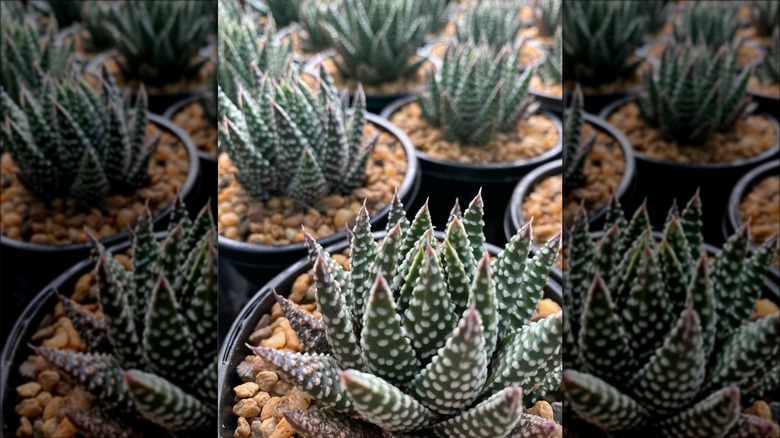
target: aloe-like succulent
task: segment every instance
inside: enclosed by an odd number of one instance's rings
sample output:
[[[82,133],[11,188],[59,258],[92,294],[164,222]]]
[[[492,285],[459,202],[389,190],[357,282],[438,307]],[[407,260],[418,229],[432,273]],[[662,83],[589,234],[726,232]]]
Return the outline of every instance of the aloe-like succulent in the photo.
[[[111,34],[106,27],[105,23],[112,14],[111,9],[119,6],[119,4],[97,0],[90,0],[92,1],[81,2],[82,6],[81,15],[81,22],[88,33],[88,38],[85,38],[85,45],[87,49],[93,52],[97,52],[105,50],[112,46]]]
[[[426,60],[417,54],[428,28],[426,20],[420,16],[420,4],[415,0],[343,0],[338,6],[331,5],[328,16],[323,24],[328,33],[331,45],[336,53],[334,60],[341,75],[364,84],[374,85],[409,77],[417,71]]]
[[[683,10],[680,19],[675,22],[673,35],[678,44],[687,42],[705,46],[716,51],[720,46],[734,44],[736,32],[739,26],[737,10],[739,6],[735,2],[702,0],[686,6]]]
[[[86,345],[84,353],[45,347],[34,347],[35,352],[96,398],[90,411],[67,408],[66,414],[76,426],[97,436],[112,436],[107,431],[122,430],[131,437],[142,431],[161,437],[160,428],[181,436],[192,436],[186,432],[203,428],[215,420],[215,401],[217,397],[216,351],[217,347],[217,262],[215,228],[207,206],[194,221],[190,220],[182,202],[177,200],[167,237],[160,243],[156,240],[150,211],[143,210],[133,233],[131,270],[126,270],[96,239],[91,239],[99,307],[103,317],[99,318],[68,298],[58,295],[61,303]]]
[[[325,51],[329,46],[330,42],[327,31],[323,25],[323,23],[328,14],[328,8],[332,1],[320,0],[304,0],[300,6],[300,11],[299,24],[306,34],[301,36],[301,42],[303,50],[311,53]]]
[[[564,2],[563,25],[563,52],[568,67],[564,70],[564,77],[585,85],[597,85],[631,77],[642,61],[635,53],[642,42],[642,37],[645,33],[645,21],[639,17],[638,2],[633,1],[590,0]]]
[[[716,131],[728,131],[748,109],[749,97],[746,93],[747,83],[751,72],[748,68],[740,72],[736,67],[737,59],[736,51],[730,50],[724,46],[714,57],[705,49],[699,46],[695,47],[687,45],[671,45],[665,49],[657,74],[648,73],[645,80],[646,86],[637,99],[641,116],[646,122],[660,129],[667,138],[675,140],[678,144],[698,144],[706,142]]]
[[[771,44],[767,49],[764,60],[757,70],[760,78],[763,82],[771,84],[774,83],[780,83],[780,25],[776,25],[772,35],[772,40]]]
[[[238,82],[246,88],[254,84],[255,80],[251,64],[264,75],[274,78],[279,78],[287,75],[294,69],[291,65],[292,55],[292,41],[282,43],[275,39],[276,28],[273,19],[269,18],[261,34],[259,32],[251,17],[242,17],[236,20],[221,16],[219,28],[220,39],[219,44],[218,68],[219,72],[218,79],[220,87],[232,100],[236,101],[238,94]]]
[[[364,143],[365,107],[365,96],[359,88],[351,108],[344,105],[331,78],[322,67],[316,95],[297,73],[277,80],[264,76],[256,69],[257,84],[250,90],[239,87],[237,100],[232,99],[219,88],[218,101],[223,120],[218,124],[220,147],[224,148],[237,168],[236,177],[244,189],[254,196],[262,198],[280,194],[289,196],[303,204],[310,205],[322,198],[334,193],[348,193],[364,184],[368,160],[378,135]]]
[[[301,4],[306,0],[264,0],[274,20],[280,27],[284,27],[294,22],[298,22],[300,18],[300,12]]]
[[[196,76],[207,60],[198,58],[200,49],[206,44],[208,34],[211,28],[210,18],[203,14],[202,6],[197,2],[170,0],[160,0],[152,2],[133,0],[124,0],[118,7],[114,8],[105,25],[111,36],[113,45],[119,53],[117,61],[124,77],[140,81],[147,85],[160,86]]]
[[[780,3],[772,0],[753,0],[751,4],[753,20],[759,35],[767,36],[771,34],[773,29],[780,20]]]
[[[595,143],[596,138],[595,134],[586,139],[582,139],[582,129],[585,121],[584,116],[584,104],[581,89],[577,86],[572,97],[571,105],[566,112],[566,118],[564,124],[564,136],[563,145],[564,149],[563,158],[563,192],[566,196],[575,189],[585,185],[586,179],[584,173],[584,169],[587,158]]]
[[[344,269],[307,234],[306,242],[313,267],[317,304],[322,317],[319,321],[290,301],[277,295],[283,311],[304,345],[305,353],[291,353],[264,347],[250,347],[267,365],[318,401],[321,410],[291,410],[283,415],[304,436],[319,436],[324,431],[343,431],[347,434],[325,436],[380,436],[384,433],[436,434],[440,436],[501,437],[517,434],[525,427],[552,433],[553,422],[524,414],[522,408],[555,391],[560,377],[561,313],[530,323],[560,246],[559,236],[551,239],[532,258],[528,258],[532,237],[531,225],[523,227],[493,260],[484,249],[482,195],[478,195],[462,214],[454,208],[442,243],[437,243],[426,203],[410,223],[397,196],[393,200],[385,239],[377,246],[365,207],[359,212],[350,242],[350,269]]]
[[[27,9],[26,4],[19,0],[9,0],[0,2],[0,17],[3,21],[3,28],[6,24],[6,20],[11,22],[15,21],[18,22],[23,20],[27,14]]]
[[[17,176],[27,190],[39,199],[48,200],[60,196],[66,196],[90,204],[95,204],[109,194],[131,192],[149,183],[148,166],[150,155],[159,140],[159,136],[150,144],[145,144],[145,130],[147,123],[147,100],[142,88],[132,113],[127,98],[123,99],[108,71],[103,69],[101,81],[101,89],[98,93],[83,79],[73,76],[60,82],[48,77],[37,94],[23,88],[18,104],[2,88],[0,96],[5,117],[0,133],[5,146],[20,169]]]
[[[471,5],[466,9],[464,21],[458,24],[456,32],[457,41],[467,44],[470,40],[483,42],[490,45],[497,52],[507,45],[514,45],[518,38],[518,34],[523,25],[519,17],[520,9],[523,4],[522,0],[484,0]]]
[[[565,323],[563,384],[571,407],[578,417],[611,433],[645,433],[655,436],[734,436],[742,428],[772,429],[772,422],[741,414],[741,410],[760,397],[765,390],[775,388],[780,369],[776,359],[780,348],[780,313],[776,312],[753,322],[747,322],[754,304],[760,296],[764,278],[778,250],[776,235],[749,256],[749,226],[745,225],[731,236],[717,255],[709,256],[702,252],[701,207],[697,194],[681,212],[672,206],[659,242],[653,236],[647,211],[643,205],[628,223],[616,201],[608,213],[603,237],[595,244],[589,232],[586,212],[580,210],[574,219],[569,244],[569,261],[564,300]]]
[[[498,132],[506,132],[516,129],[517,121],[534,111],[537,106],[528,92],[533,69],[525,69],[519,76],[519,53],[506,45],[497,55],[488,45],[472,43],[448,46],[439,76],[429,71],[427,78],[427,88],[418,96],[423,116],[429,123],[444,130],[449,137],[463,144],[485,144]]]
[[[1,69],[0,85],[14,100],[18,101],[21,88],[26,88],[35,94],[42,88],[46,75],[59,78],[69,76],[74,70],[73,65],[73,45],[58,43],[56,37],[57,28],[54,22],[49,23],[44,36],[40,35],[39,27],[35,20],[29,17],[25,17],[19,20],[13,20],[9,17],[3,16],[2,20],[2,38],[1,47],[3,58]]]
[[[550,51],[544,59],[538,70],[540,76],[545,83],[550,83],[554,84],[563,82],[563,57],[561,31],[556,33],[554,43]]]
[[[557,30],[562,26],[562,16],[563,10],[562,6],[563,0],[538,0],[535,13],[535,23],[539,36],[551,36],[555,35]]]

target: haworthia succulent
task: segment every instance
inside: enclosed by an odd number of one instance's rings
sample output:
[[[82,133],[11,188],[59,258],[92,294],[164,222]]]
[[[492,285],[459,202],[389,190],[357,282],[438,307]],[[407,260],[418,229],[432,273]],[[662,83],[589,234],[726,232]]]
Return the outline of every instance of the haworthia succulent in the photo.
[[[350,238],[351,255],[359,258],[345,271],[307,234],[308,259],[314,264],[314,280],[321,320],[314,319],[296,305],[276,295],[283,310],[302,341],[307,353],[284,352],[262,347],[249,347],[285,380],[311,395],[315,402],[340,412],[351,413],[352,417],[324,411],[286,413],[288,420],[304,437],[322,433],[332,436],[364,436],[371,433],[410,438],[447,433],[451,436],[507,436],[522,419],[521,388],[536,400],[549,394],[560,384],[562,319],[561,312],[534,323],[529,321],[557,252],[560,240],[554,239],[545,251],[529,261],[525,276],[518,266],[526,267],[532,231],[528,224],[498,256],[493,266],[484,248],[482,195],[478,195],[461,217],[455,210],[446,227],[442,243],[436,240],[428,207],[424,205],[410,224],[399,200],[393,200],[393,224],[378,246],[367,231],[368,215],[363,211]],[[502,280],[508,301],[525,293],[521,315],[512,317],[508,306],[501,308],[497,290]],[[353,311],[358,299],[349,304],[341,291],[368,290],[361,309]],[[550,424],[526,419],[527,430],[548,431]],[[498,327],[503,317],[506,330],[503,334]],[[471,275],[464,266],[474,264]],[[332,352],[327,355],[307,352]]]

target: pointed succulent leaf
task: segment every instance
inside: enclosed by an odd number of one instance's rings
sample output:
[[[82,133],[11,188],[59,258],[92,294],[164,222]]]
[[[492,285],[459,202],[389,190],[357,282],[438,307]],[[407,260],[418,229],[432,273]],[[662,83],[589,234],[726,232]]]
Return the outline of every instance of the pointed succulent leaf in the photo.
[[[352,303],[348,303],[351,307],[353,317],[358,320],[362,320],[367,299],[372,283],[374,277],[370,277],[372,265],[377,256],[377,247],[371,229],[368,212],[364,204],[359,211],[353,231],[354,235],[350,243],[350,279]]]
[[[578,341],[578,349],[583,370],[616,383],[630,377],[636,368],[637,364],[633,357],[628,337],[617,313],[609,293],[602,279],[597,275],[590,290],[582,316]]]
[[[740,414],[740,391],[734,387],[725,387],[709,396],[695,405],[671,418],[659,422],[657,427],[670,436],[724,436],[736,423]]]
[[[560,362],[560,348],[562,340],[562,315],[560,312],[535,323],[523,327],[514,332],[504,339],[496,354],[490,375],[480,397],[483,398],[509,386],[519,386],[528,391],[542,383],[549,374],[553,372]]]
[[[556,423],[553,421],[542,418],[542,417],[530,414],[522,414],[520,420],[515,428],[508,437],[511,438],[552,438],[556,429]]]
[[[530,223],[521,228],[510,240],[492,263],[499,309],[499,333],[503,334],[511,330],[511,315],[516,312],[521,291],[521,280],[525,271],[532,238],[532,227]]]
[[[359,421],[350,416],[327,409],[310,409],[306,410],[296,409],[283,413],[284,417],[294,428],[296,432],[304,438],[315,438],[323,436],[335,438],[373,438],[382,435],[381,429],[370,423]]]
[[[457,253],[449,239],[445,238],[441,247],[441,263],[445,271],[448,289],[456,314],[461,314],[467,308],[470,290],[470,285],[469,276],[466,272],[463,265],[460,260]],[[470,248],[467,255],[471,256]]]
[[[732,428],[729,432],[730,435],[736,438],[769,438],[777,435],[780,431],[780,427],[771,421],[757,416],[745,414],[740,414],[736,424]]]
[[[370,278],[375,278],[380,274],[387,279],[392,279],[399,259],[399,249],[401,244],[402,234],[400,223],[389,229],[376,254],[376,258],[371,265]]]
[[[563,376],[563,386],[573,409],[581,418],[608,431],[628,430],[640,426],[650,416],[640,404],[611,385],[595,376],[573,370],[565,370]]]
[[[718,311],[718,332],[720,337],[728,333],[735,328],[735,321],[730,316],[732,303],[740,301],[739,294],[741,290],[743,263],[748,250],[749,238],[749,224],[745,224],[725,242],[722,250],[715,256],[710,265],[710,277]]]
[[[507,436],[521,420],[523,414],[522,395],[522,389],[515,387],[508,387],[497,393],[488,399],[467,411],[456,416],[431,426],[433,430],[439,437],[468,437]]]
[[[281,374],[285,380],[290,382],[300,390],[306,392],[324,405],[332,408],[340,412],[352,412],[352,401],[348,394],[344,391],[340,383],[338,363],[331,356],[303,353],[292,353],[265,347],[255,347],[247,345],[253,352],[260,357],[275,371]]]
[[[395,225],[400,225],[400,232],[406,232],[410,225],[409,219],[407,219],[403,204],[398,196],[398,191],[396,187],[394,190],[393,197],[390,204],[391,206],[388,216],[388,221],[386,227],[386,231],[390,231]]]
[[[507,315],[511,321],[510,327],[514,328],[518,327],[530,319],[537,304],[543,295],[544,288],[547,284],[549,274],[553,267],[558,256],[561,243],[560,234],[557,234],[548,240],[545,244],[526,264],[527,266],[523,273],[520,286],[519,302],[515,311]]]
[[[164,276],[160,275],[151,295],[145,326],[143,339],[144,357],[149,369],[165,379],[183,383],[185,379],[192,376],[195,358],[200,357],[193,344],[193,339],[184,316],[180,311],[175,297],[175,293]]]
[[[372,287],[363,317],[363,327],[360,342],[362,349],[362,356],[367,369],[376,375],[393,383],[406,384],[417,374],[420,368],[420,363],[416,356],[410,340],[402,324],[400,315],[396,311],[393,295],[384,277],[379,273]]]
[[[490,360],[497,346],[499,321],[498,308],[495,285],[492,279],[489,254],[485,252],[478,266],[470,292],[468,304],[469,308],[474,307],[478,312],[482,320],[486,357]]]
[[[353,370],[348,370],[341,373],[341,384],[344,390],[353,401],[353,406],[360,416],[388,431],[406,431],[413,430],[427,423],[434,415],[426,408],[412,397],[377,376]]]
[[[285,298],[273,291],[275,298],[280,304],[283,313],[290,323],[290,325],[296,333],[305,352],[310,353],[319,353],[326,354],[331,352],[331,348],[328,343],[322,321],[318,319],[295,303]]]
[[[96,317],[94,313],[90,312],[80,305],[71,299],[64,296],[55,291],[58,301],[61,303],[66,314],[72,323],[74,328],[78,331],[80,337],[85,346],[85,351],[103,351],[110,347],[107,337],[105,320],[101,318]]]
[[[132,255],[133,265],[131,286],[128,292],[134,300],[132,309],[139,335],[142,335],[143,325],[145,320],[152,291],[160,273],[157,269],[160,255],[159,245],[154,235],[152,216],[148,208],[144,208],[138,219],[135,229],[132,248]]]
[[[706,358],[702,346],[701,328],[697,314],[692,308],[685,309],[676,325],[664,342],[644,366],[632,379],[628,384],[636,398],[648,409],[660,415],[675,412],[689,403],[696,395],[705,377]]]
[[[454,307],[449,297],[442,269],[439,263],[438,258],[430,244],[426,244],[422,264],[419,270],[419,280],[415,286],[409,301],[409,305],[404,314],[404,327],[412,340],[412,344],[418,356],[422,361],[427,362],[445,342],[457,323],[454,313]]]
[[[470,404],[478,396],[487,376],[487,359],[485,355],[482,321],[477,310],[472,307],[466,311],[458,326],[430,363],[416,376],[409,386],[409,391],[415,398],[432,411],[440,415],[454,415]]]
[[[124,371],[124,383],[132,397],[139,412],[148,420],[169,430],[176,431],[183,431],[196,429],[205,425],[211,420],[211,410],[197,399],[184,391],[179,387],[156,375],[136,370]]]
[[[463,213],[462,221],[467,234],[475,262],[480,259],[484,248],[485,240],[483,229],[484,227],[484,206],[480,190],[468,207]]]
[[[127,413],[131,412],[133,408],[133,402],[124,386],[122,378],[122,370],[119,363],[115,357],[107,354],[87,354],[46,347],[33,347],[34,351],[80,386],[87,390],[108,407]]]
[[[322,316],[322,321],[329,344],[332,348],[333,354],[341,366],[347,368],[362,368],[362,360],[357,339],[353,327],[352,316],[345,298],[341,293],[341,288],[336,282],[324,258],[320,255],[314,265],[314,275],[316,290],[317,307]]]
[[[478,259],[474,259],[470,241],[462,221],[460,218],[454,217],[449,223],[445,232],[446,241],[449,241],[452,247],[464,269],[469,279],[473,279],[474,273],[476,269]],[[465,300],[463,304],[465,305]]]
[[[776,312],[754,322],[745,324],[734,332],[723,347],[713,370],[708,377],[707,387],[713,389],[733,385],[745,390],[756,380],[762,371],[772,366],[780,352],[780,313]]]
[[[778,237],[776,235],[771,238],[766,240],[745,262],[741,274],[741,291],[736,297],[737,300],[732,303],[730,311],[724,316],[731,319],[730,326],[737,326],[749,317],[755,303],[761,296],[761,288],[764,283],[764,279],[769,269],[778,253],[777,247]]]

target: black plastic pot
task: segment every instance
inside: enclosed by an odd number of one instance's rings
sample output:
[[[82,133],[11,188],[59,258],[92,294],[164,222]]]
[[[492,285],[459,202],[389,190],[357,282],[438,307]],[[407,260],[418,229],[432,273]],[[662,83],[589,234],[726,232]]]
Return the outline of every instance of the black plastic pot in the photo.
[[[504,211],[516,183],[535,168],[557,157],[561,152],[561,141],[558,145],[538,156],[505,163],[475,164],[447,161],[431,157],[415,149],[422,168],[424,196],[420,196],[417,203],[410,208],[415,213],[429,197],[428,204],[434,224],[440,229],[444,229],[456,197],[464,209],[480,190],[485,205],[485,234],[488,242],[501,246],[506,242],[502,227]],[[416,97],[412,96],[395,101],[382,112],[382,116],[389,120],[393,113],[402,107],[415,101]],[[561,140],[562,134],[561,121],[551,113],[542,113],[556,124]]]
[[[150,111],[161,114],[168,108],[179,101],[195,95],[202,94],[206,89],[206,85],[188,91],[179,93],[170,93],[152,94],[147,91],[148,101],[148,107]],[[117,51],[112,49],[94,57],[86,66],[86,73],[99,77],[102,66],[108,60],[118,55]],[[126,91],[135,97],[135,90],[123,89],[121,91]]]
[[[87,244],[75,244],[59,246],[31,243],[0,236],[0,251],[2,255],[2,324],[0,338],[0,344],[5,339],[5,335],[18,314],[30,300],[34,294],[40,290],[59,274],[78,261],[87,258],[90,251]],[[196,149],[189,136],[166,119],[154,114],[148,114],[148,121],[178,137],[188,152],[190,170],[181,190],[181,195],[187,205],[194,207],[194,198],[200,174],[200,169]],[[169,205],[152,219],[156,229],[164,229],[174,205]],[[128,231],[123,231],[101,240],[104,246],[114,245],[128,239]]]
[[[647,198],[648,211],[653,225],[658,228],[662,227],[669,208],[675,198],[683,205],[699,190],[703,208],[704,240],[718,246],[724,242],[720,222],[727,207],[728,199],[727,195],[742,175],[776,156],[780,150],[780,141],[776,141],[775,145],[760,155],[747,159],[724,163],[715,163],[701,164],[664,161],[649,157],[634,149],[638,173],[647,177],[637,179],[637,199]],[[634,99],[630,97],[615,101],[603,109],[600,115],[605,119],[620,107]],[[762,113],[771,121],[780,139],[780,125],[772,115]]]
[[[414,95],[423,89],[425,85],[421,85],[420,87],[406,92],[387,95],[366,95],[366,110],[375,114],[380,114],[390,104],[398,99]],[[308,60],[304,65],[303,72],[318,76],[318,69],[320,64],[327,59],[335,56],[335,50],[328,50],[317,55]],[[440,68],[441,61],[435,57],[426,55],[425,51],[422,48],[419,52],[420,56],[428,58],[428,62],[432,63],[437,69]],[[348,94],[351,103],[354,96],[352,90],[348,90]]]
[[[308,259],[304,258],[286,269],[259,290],[243,308],[231,326],[228,335],[220,349],[219,358],[219,386],[220,390],[218,402],[219,418],[219,436],[223,438],[231,438],[236,427],[237,420],[232,411],[234,400],[232,388],[241,383],[235,371],[237,365],[243,361],[246,356],[254,354],[244,345],[260,318],[265,314],[269,314],[273,305],[276,301],[272,294],[274,290],[284,296],[288,296],[295,278],[311,269],[311,264]],[[562,306],[562,293],[559,281],[551,278],[545,290],[545,297],[553,300]],[[344,241],[325,248],[330,253],[339,253],[347,247],[347,243]],[[493,255],[500,253],[500,248],[486,243],[485,249]],[[374,235],[376,240],[382,239],[386,233],[377,231]],[[443,236],[443,232],[436,232],[436,237],[441,240]]]
[[[219,245],[220,321],[232,321],[249,298],[251,294],[280,272],[306,255],[304,243],[277,246],[252,244],[229,239],[221,235],[218,237]],[[407,172],[398,191],[399,197],[407,208],[415,198],[420,186],[420,173],[412,144],[408,137],[395,126],[373,114],[366,114],[367,121],[395,136],[403,147],[408,157]],[[372,229],[377,230],[385,226],[390,208],[389,204],[377,213],[371,216]],[[317,241],[324,245],[328,245],[345,239],[345,231],[341,230]],[[220,330],[227,329],[227,325],[220,324]]]
[[[765,177],[780,174],[780,160],[773,160],[755,168],[746,174],[737,182],[732,191],[728,201],[728,208],[723,218],[722,224],[724,240],[729,238],[743,223],[739,212],[739,208],[741,201],[750,191],[755,184],[759,182]],[[770,270],[769,274],[774,280],[774,282],[780,284],[780,270],[773,266]],[[755,245],[751,244],[751,249],[755,249]]]
[[[751,97],[754,101],[758,103],[758,110],[763,112],[767,112],[775,114],[777,113],[777,110],[780,106],[780,97],[767,94],[761,93],[748,89],[747,92]]]
[[[563,96],[559,96],[534,90],[529,88],[529,92],[540,104],[540,110],[550,112],[561,118],[563,111]]]
[[[80,276],[89,272],[94,268],[94,262],[87,258],[74,265],[55,279],[40,291],[24,310],[19,312],[19,316],[14,325],[7,342],[2,350],[2,365],[0,369],[0,411],[2,415],[0,419],[0,435],[12,437],[18,427],[18,416],[14,411],[16,396],[15,387],[22,382],[18,367],[33,353],[28,344],[32,336],[37,330],[44,317],[54,312],[54,308],[59,301],[53,292],[57,291],[69,297]],[[113,254],[121,253],[128,249],[130,245],[129,240],[109,248]],[[204,430],[192,432],[200,434],[190,436],[204,436],[207,431],[213,430],[214,425]],[[159,231],[155,236],[159,240],[163,239],[168,233]]]
[[[218,217],[217,205],[218,171],[217,160],[217,156],[212,156],[198,149],[197,153],[199,160],[201,171],[200,186],[195,197],[194,205],[200,207],[210,201],[213,216]],[[191,96],[177,102],[168,108],[162,116],[173,123],[173,116],[188,105],[199,100],[201,96]]]

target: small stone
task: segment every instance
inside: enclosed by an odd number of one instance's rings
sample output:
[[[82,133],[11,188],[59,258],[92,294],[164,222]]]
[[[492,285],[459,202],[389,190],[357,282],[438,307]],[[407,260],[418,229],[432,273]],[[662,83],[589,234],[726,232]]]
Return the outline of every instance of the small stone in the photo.
[[[755,402],[748,408],[744,412],[745,414],[752,415],[768,420],[772,421],[772,414],[771,410],[769,406],[765,401],[760,400]]]
[[[303,223],[304,217],[303,213],[299,213],[292,216],[286,218],[282,220],[282,225],[289,228],[299,228]]]
[[[44,422],[43,426],[43,430],[44,436],[49,437],[54,437],[58,426],[58,418],[50,418]]]
[[[288,423],[287,419],[282,419],[276,426],[275,430],[268,438],[289,438],[295,435],[296,432],[292,425]]]
[[[33,437],[33,427],[30,421],[27,417],[20,417],[20,424],[17,430],[16,435],[18,437]]]
[[[131,209],[121,209],[117,215],[116,220],[116,225],[119,230],[124,230],[132,226],[136,219],[136,213]]]
[[[43,410],[37,400],[29,398],[23,400],[15,406],[15,411],[18,415],[32,418],[37,417],[41,415]]]
[[[265,420],[272,417],[276,408],[282,401],[282,397],[272,397],[267,401],[263,407],[262,412],[260,415],[261,419]]]
[[[255,382],[258,384],[261,391],[271,392],[274,386],[279,379],[278,375],[272,371],[261,371],[256,375]]]
[[[279,395],[288,395],[293,388],[293,385],[289,383],[282,380],[279,380],[274,386],[272,392]]]
[[[16,387],[16,391],[20,398],[28,398],[35,397],[41,390],[41,385],[36,382],[29,382],[22,385]]]
[[[290,393],[286,397],[287,403],[291,409],[299,409],[304,410],[309,408],[310,402],[310,396],[307,394],[295,388],[293,388]]]
[[[273,335],[273,331],[271,327],[265,327],[255,331],[249,337],[249,343],[254,345],[258,345],[264,340],[269,338]]]
[[[235,404],[233,408],[233,413],[238,416],[241,417],[249,418],[257,416],[261,412],[260,408],[254,400],[255,399],[244,399]]]
[[[43,416],[44,420],[57,416],[59,408],[63,405],[64,399],[62,396],[55,396],[47,403],[45,407],[43,412]]]
[[[349,224],[353,217],[353,213],[347,209],[339,209],[336,213],[333,219],[335,230],[343,230],[345,226]]]
[[[285,345],[286,339],[285,335],[283,331],[275,332],[274,335],[260,342],[260,346],[276,349],[282,349]]]
[[[59,382],[61,378],[58,372],[51,370],[46,370],[41,372],[38,376],[38,382],[45,391],[52,391]]]
[[[57,330],[54,336],[50,338],[43,341],[43,346],[58,349],[64,349],[67,345],[69,340],[68,334],[65,330]]]
[[[253,382],[247,382],[235,387],[234,390],[237,396],[241,398],[251,398],[257,393],[259,389],[259,385]]]
[[[236,371],[239,377],[242,381],[247,382],[254,381],[256,377],[256,373],[253,368],[254,366],[254,361],[243,361],[237,366]]]
[[[542,400],[535,403],[534,406],[527,410],[526,411],[527,414],[536,415],[551,421],[554,419],[553,409],[547,401]]]
[[[239,417],[238,422],[238,426],[234,433],[234,438],[239,438],[243,437],[244,438],[249,437],[250,433],[250,427],[248,421],[243,417]]]
[[[539,302],[536,310],[539,315],[543,318],[556,313],[561,310],[560,306],[552,300],[547,298],[543,298]]]
[[[262,408],[269,399],[271,398],[269,393],[265,391],[259,391],[253,398],[259,407]]]
[[[251,424],[251,438],[261,438],[263,437],[262,428],[261,430],[262,425],[262,421],[258,419],[254,420]]]
[[[58,425],[54,433],[53,437],[64,438],[70,438],[76,435],[78,431],[76,427],[72,424],[68,418],[64,418]]]
[[[21,222],[21,216],[15,212],[11,211],[2,215],[2,222],[4,226],[9,227],[18,226]]]
[[[229,227],[236,226],[239,221],[239,217],[237,214],[230,212],[226,212],[219,215],[219,221],[221,225],[225,227]]]
[[[260,428],[263,438],[269,438],[273,432],[277,424],[277,420],[273,418],[269,418],[262,421]]]
[[[562,403],[560,402],[555,402],[551,404],[553,411],[553,417],[555,422],[559,424],[563,423],[562,422]]]

